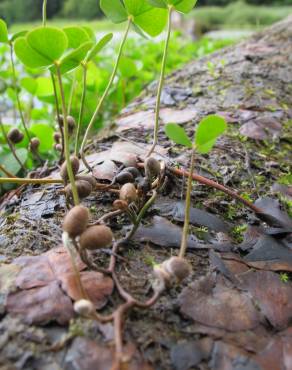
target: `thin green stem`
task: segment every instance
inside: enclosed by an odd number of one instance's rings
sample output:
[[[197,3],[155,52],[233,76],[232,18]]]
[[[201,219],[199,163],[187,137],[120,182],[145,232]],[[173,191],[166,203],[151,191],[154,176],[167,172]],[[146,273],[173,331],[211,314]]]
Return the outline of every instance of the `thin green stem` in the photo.
[[[17,81],[16,72],[13,54],[13,44],[11,43],[9,44],[10,48],[10,58],[12,71],[13,81],[13,88],[15,93],[18,111],[21,121],[23,127],[26,135],[29,142],[31,141],[31,135],[30,135],[27,127],[22,109],[19,95],[17,85]],[[43,162],[41,158],[38,153],[39,152],[33,152],[34,156],[40,161],[41,165]]]
[[[74,74],[72,83],[70,93],[69,99],[68,103],[67,114],[70,115],[72,106],[73,98],[76,86],[77,78],[76,71]]]
[[[0,177],[0,184],[3,183],[8,183],[27,184],[62,184],[63,182],[63,180],[59,179],[52,179],[46,178],[42,179],[26,178],[11,177],[6,178]]]
[[[170,37],[171,31],[171,19],[173,8],[173,6],[169,6],[168,9],[168,15],[167,34],[165,42],[162,62],[161,69],[160,77],[158,86],[156,103],[155,112],[154,135],[153,139],[153,143],[146,156],[146,158],[150,156],[153,152],[158,142],[159,123],[161,96],[163,88],[164,82],[166,64],[169,44]]]
[[[74,176],[70,159],[69,135],[68,130],[67,112],[66,107],[65,96],[63,87],[61,74],[59,64],[55,63],[57,75],[60,91],[62,106],[63,118],[64,136],[65,156],[67,167],[68,176],[72,187],[72,191],[74,203],[76,205],[80,204],[79,203],[79,198],[77,189]]]
[[[25,172],[26,172],[26,168],[25,167],[17,155],[16,152],[14,145],[10,142],[9,138],[8,138],[3,125],[1,118],[0,119],[0,124],[3,136],[5,139],[11,151],[11,152],[15,159],[18,163],[19,164],[21,169]]]
[[[104,102],[104,101],[108,94],[112,85],[117,72],[120,60],[125,43],[129,32],[132,21],[132,17],[129,17],[126,29],[120,45],[116,61],[109,81],[105,90],[98,103],[94,113],[89,123],[87,128],[81,145],[80,152],[81,157],[84,164],[90,172],[91,168],[87,162],[85,158],[84,149],[85,151],[85,146],[87,142],[90,131],[97,117]]]
[[[192,186],[192,176],[188,176],[188,180],[186,197],[185,210],[185,216],[183,230],[181,244],[179,253],[179,257],[183,258],[186,252],[188,240],[188,235],[190,219],[191,194]],[[192,149],[191,161],[190,168],[190,173],[193,173],[194,169],[195,157],[195,149]]]
[[[44,28],[46,26],[47,16],[47,0],[44,0],[43,3],[42,12],[43,24]]]
[[[62,149],[60,157],[60,162],[64,161],[63,160],[64,154],[64,134],[63,129],[60,122],[60,111],[58,97],[57,91],[55,78],[52,72],[50,73],[53,86],[54,95],[56,111],[57,118],[57,122],[59,127],[59,129],[61,136],[61,141]]]
[[[12,71],[13,81],[13,88],[15,93],[17,104],[17,106],[19,114],[24,130],[29,142],[31,139],[31,137],[28,131],[25,121],[23,113],[19,96],[17,86],[17,80],[15,66],[13,54],[13,44],[11,43],[9,44],[10,48],[10,58]]]
[[[149,199],[144,205],[140,211],[136,219],[136,221],[128,235],[126,236],[125,240],[130,240],[133,236],[137,230],[145,214],[152,205],[154,202],[157,196],[157,194],[156,190],[154,190],[152,195]]]
[[[79,113],[78,121],[77,125],[77,129],[75,145],[75,155],[77,156],[79,148],[79,140],[81,128],[81,124],[83,116],[85,100],[86,96],[86,92],[87,76],[87,66],[86,64],[82,64],[83,70],[83,83],[82,90],[81,103]]]

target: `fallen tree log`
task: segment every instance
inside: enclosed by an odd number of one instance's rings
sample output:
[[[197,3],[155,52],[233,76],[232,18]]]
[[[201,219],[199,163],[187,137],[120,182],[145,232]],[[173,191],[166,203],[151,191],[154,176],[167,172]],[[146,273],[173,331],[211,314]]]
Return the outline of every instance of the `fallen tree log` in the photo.
[[[191,220],[192,226],[188,256],[194,272],[176,301],[176,289],[170,292],[150,310],[129,315],[125,328],[129,356],[133,358],[130,369],[188,369],[196,366],[217,370],[233,368],[258,369],[266,370],[289,367],[291,363],[291,284],[288,273],[292,271],[291,249],[287,236],[292,231],[287,227],[269,228],[254,217],[250,211],[216,190],[196,184],[193,191]],[[282,180],[288,176],[291,159],[292,77],[292,17],[285,20],[239,44],[190,63],[168,77],[163,91],[158,154],[172,165],[187,168],[190,156],[166,140],[163,129],[163,123],[174,122],[182,124],[192,133],[201,117],[214,113],[223,115],[229,123],[229,133],[218,142],[211,155],[197,157],[196,172],[232,188],[271,212],[273,217],[288,225],[288,217],[279,206],[277,199],[281,200],[284,207],[289,207],[289,186]],[[0,365],[8,369],[48,369],[52,368],[110,370],[112,361],[112,326],[75,319],[68,323],[74,317],[72,307],[73,289],[67,274],[69,266],[63,249],[51,249],[61,244],[61,220],[66,206],[60,185],[22,188],[5,206],[0,216],[0,310],[2,317],[0,324]],[[159,262],[168,257],[179,244],[183,213],[183,182],[174,177],[170,181],[170,187],[152,208],[161,216],[148,217],[132,242],[123,252],[119,274],[124,285],[138,296],[143,296],[153,261]],[[150,145],[153,126],[156,86],[155,82],[137,99],[125,109],[109,131],[94,139],[88,150],[88,160],[98,178],[110,181],[123,158],[132,153],[143,155],[147,150],[145,143]],[[85,200],[96,219],[111,209],[115,194],[97,193]],[[89,284],[93,278],[102,282],[103,294],[96,293],[99,288],[93,285],[101,308],[112,290],[111,280],[83,271]],[[113,227],[117,233],[122,233],[125,220],[113,221]],[[96,255],[98,261],[103,262],[107,257],[106,253]],[[136,342],[140,355],[134,351],[131,342]],[[141,352],[150,364],[146,365],[141,358]],[[267,195],[275,199],[256,200]],[[117,297],[113,295],[112,304],[116,303]],[[246,236],[241,232],[247,228]]]

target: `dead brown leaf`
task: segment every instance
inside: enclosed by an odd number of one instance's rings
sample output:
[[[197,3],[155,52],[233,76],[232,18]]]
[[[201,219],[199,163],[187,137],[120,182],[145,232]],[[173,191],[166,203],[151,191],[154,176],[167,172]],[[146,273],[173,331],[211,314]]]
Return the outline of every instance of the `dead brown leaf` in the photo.
[[[279,271],[277,270],[288,271],[292,271],[292,254],[290,249],[282,241],[275,238],[267,235],[263,235],[254,245],[252,251],[244,257],[244,261],[250,266],[261,269]]]
[[[209,365],[211,370],[227,370],[238,369],[259,370],[264,370],[259,368],[255,361],[250,358],[250,354],[248,352],[233,345],[218,341],[214,345],[211,359]]]
[[[273,272],[267,271],[254,271],[250,270],[249,272],[240,275],[239,278],[242,281],[244,289],[248,290],[251,295],[263,314],[276,329],[284,329],[289,323],[292,318],[292,284],[289,282],[283,283],[280,279],[279,275]]]
[[[241,135],[257,140],[265,140],[269,139],[271,140],[279,136],[281,132],[282,127],[278,120],[271,118],[264,118],[260,117],[254,120],[250,121],[241,126],[240,131]]]
[[[212,339],[208,338],[205,338],[201,340],[184,342],[179,343],[172,347],[171,352],[171,360],[175,370],[187,370],[199,364],[203,359],[207,359],[210,354],[212,349],[213,343]]]
[[[30,324],[45,324],[52,321],[56,321],[62,325],[68,323],[74,314],[73,310],[72,299],[77,300],[81,298],[79,290],[74,277],[71,262],[67,252],[63,247],[59,247],[39,256],[33,257],[22,257],[17,259],[13,262],[20,270],[15,277],[15,286],[19,289],[15,292],[8,294],[6,308],[9,313],[20,315],[24,321]],[[94,271],[84,271],[85,265],[78,259],[77,264],[81,273],[81,278],[87,293],[96,307],[98,309],[104,306],[113,289],[113,284],[112,279]],[[2,278],[0,273],[0,287],[2,283]]]
[[[66,356],[65,360],[66,368],[73,368],[76,370],[111,370],[113,365],[114,357],[114,350],[112,347],[101,345],[91,340],[85,338],[77,337],[74,341]],[[132,344],[128,344],[124,349],[125,355],[128,359],[128,362],[124,364],[123,369],[128,370],[153,370],[153,368],[144,361],[139,353]]]
[[[222,279],[216,280],[216,274],[212,274],[193,283],[183,290],[179,298],[181,312],[185,315],[202,324],[231,331],[237,331],[253,329],[259,324],[261,317],[248,294],[238,291],[237,289],[228,287]]]
[[[151,145],[147,145],[143,143],[137,143],[137,144],[126,141],[116,141],[110,149],[100,152],[91,154],[85,158],[94,171],[94,175],[99,179],[102,180],[102,179],[111,181],[115,174],[118,168],[115,163],[127,164],[128,160],[137,157],[145,157]],[[155,150],[153,156],[160,160],[165,159],[168,150],[158,145]],[[83,163],[81,163],[79,173],[83,173],[86,169]]]
[[[113,282],[111,278],[107,277],[100,273],[93,271],[85,271],[81,273],[81,277],[82,283],[90,299],[97,309],[101,308],[107,303],[108,297],[112,292],[113,288]],[[62,284],[62,289],[75,301],[80,299],[80,295],[76,280],[73,274],[66,274],[59,277]]]
[[[105,160],[104,162],[98,165],[94,166],[93,173],[93,174],[97,179],[102,180],[107,180],[112,181],[116,174],[117,174],[118,168],[116,164],[111,160]]]
[[[274,337],[274,338],[270,340],[270,341],[264,350],[260,352],[255,356],[254,355],[254,360],[257,362],[260,367],[260,369],[267,370],[274,370],[289,369],[292,367],[284,367],[283,360],[283,342],[282,338],[278,337]],[[290,345],[291,343],[291,338],[290,340]]]
[[[73,309],[72,302],[70,298],[64,294],[57,281],[53,281],[44,286],[25,290],[21,290],[15,293],[9,294],[6,305],[6,310],[10,313],[20,315],[26,324],[45,324],[51,321],[56,321],[62,325],[67,324],[74,314]]]
[[[182,228],[172,223],[166,219],[162,217],[158,216],[154,216],[152,225],[146,226],[140,226],[137,231],[133,238],[141,242],[151,242],[154,244],[164,247],[172,247],[179,248],[180,246],[182,235]],[[189,235],[188,240],[188,248],[193,249],[199,248],[203,248],[194,235]]]
[[[256,200],[254,204],[263,211],[257,214],[258,217],[269,224],[269,225],[277,227],[288,228],[292,231],[292,220],[286,212],[282,210],[279,201],[268,197],[263,197]]]
[[[118,141],[113,144],[110,154],[110,159],[114,161],[122,163],[126,159],[128,159],[129,155],[135,155],[144,158],[151,146],[143,143],[137,143],[137,144],[126,141]],[[167,154],[168,150],[158,145],[158,146],[155,147],[155,151],[154,156],[158,159],[164,158]]]
[[[222,232],[227,233],[230,229],[230,224],[224,221],[217,216],[206,211],[198,208],[190,207],[190,223],[194,225],[207,227],[217,232]],[[185,201],[176,201],[178,200],[160,198],[156,203],[155,206],[159,211],[162,216],[167,216],[173,218],[174,220],[183,222],[185,217]]]
[[[153,110],[144,111],[136,112],[132,114],[123,116],[116,121],[118,126],[117,131],[119,132],[133,128],[141,127],[146,128],[154,128],[155,116]],[[190,121],[197,117],[197,111],[192,108],[188,107],[184,109],[162,108],[160,112],[160,118],[163,124],[174,122],[178,124],[186,123]]]

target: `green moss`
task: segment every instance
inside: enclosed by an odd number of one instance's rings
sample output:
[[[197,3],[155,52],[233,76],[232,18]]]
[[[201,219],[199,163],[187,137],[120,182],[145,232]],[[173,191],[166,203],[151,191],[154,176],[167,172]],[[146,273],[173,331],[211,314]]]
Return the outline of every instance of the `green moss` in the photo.
[[[143,256],[143,260],[146,265],[152,267],[157,264],[154,257],[152,255],[146,254],[148,255]]]
[[[197,227],[195,231],[195,235],[201,240],[205,240],[206,235],[208,232],[208,228],[203,226],[199,227]]]
[[[239,243],[243,241],[243,235],[244,233],[247,229],[247,224],[242,225],[236,226],[235,226],[232,231],[232,235],[235,240],[235,241]]]
[[[285,283],[289,282],[289,277],[287,273],[280,273],[280,278],[281,282]]]
[[[72,337],[84,336],[85,334],[84,329],[82,323],[83,322],[79,319],[73,319],[70,321],[69,328],[69,335]]]
[[[15,213],[8,215],[6,219],[8,224],[13,224],[20,218],[20,214],[16,212],[17,213]]]
[[[277,180],[278,183],[284,185],[292,185],[292,174],[290,171],[289,173],[282,176]]]

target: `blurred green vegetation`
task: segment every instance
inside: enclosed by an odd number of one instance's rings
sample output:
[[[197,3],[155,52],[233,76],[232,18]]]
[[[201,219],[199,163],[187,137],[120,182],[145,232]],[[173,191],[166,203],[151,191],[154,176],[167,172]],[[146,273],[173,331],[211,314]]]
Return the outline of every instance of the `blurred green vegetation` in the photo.
[[[79,20],[60,18],[49,19],[47,24],[51,26],[59,27],[74,26],[87,26],[91,28],[96,32],[100,32],[109,31],[113,32],[116,31],[123,31],[123,24],[114,24],[105,18],[101,18],[94,20],[86,20],[86,21],[79,19]],[[12,24],[9,28],[9,32],[14,33],[19,32],[23,30],[29,30],[41,24],[41,18],[35,21],[27,22],[19,22]]]
[[[47,14],[49,19],[55,17],[64,18],[85,19],[89,20],[98,18],[102,16],[99,6],[99,0],[49,0],[47,6]],[[42,0],[0,0],[0,17],[5,19],[7,23],[11,24],[19,22],[30,22],[41,18],[42,4]],[[260,12],[263,11],[263,24],[267,24],[271,20],[278,19],[277,15],[282,11],[277,9],[275,6],[292,6],[292,0],[244,0],[247,4],[252,5],[263,6],[263,10],[259,9]],[[232,6],[235,2],[234,0],[198,0],[198,7],[210,6],[213,8],[206,8],[201,10],[205,20],[205,14],[211,12],[211,17],[218,21],[214,14],[217,10],[212,6],[224,6],[228,5]],[[244,14],[244,19],[253,19],[251,15]],[[273,6],[270,10],[264,6]],[[284,8],[281,14],[286,13]],[[255,10],[254,8],[250,8],[251,12]],[[272,16],[274,12],[276,13],[275,17]]]
[[[59,17],[82,19],[92,19],[103,16],[99,6],[99,0],[48,0],[47,5],[47,13],[48,19],[58,16]],[[0,17],[5,19],[8,24],[19,22],[28,22],[41,19],[43,0],[0,0]]]
[[[283,6],[286,5],[292,5],[292,0],[246,0],[246,3],[260,6],[271,5]],[[235,2],[234,0],[199,0],[198,5],[217,6],[223,6],[231,4]]]
[[[289,14],[292,14],[292,0],[285,2],[291,4],[291,6],[260,6],[248,4],[244,0],[235,1],[224,7],[217,6],[199,7],[194,10],[187,18],[195,18],[199,28],[200,26],[205,31],[221,28],[226,28],[230,27],[234,28],[251,27],[268,26],[284,18]]]
[[[101,112],[95,123],[95,129],[93,133],[113,120],[116,115],[132,100],[142,92],[149,83],[157,79],[159,75],[163,50],[163,40],[155,41],[143,38],[137,35],[132,34],[127,41],[125,51],[122,57],[116,79],[107,99],[105,108]],[[41,142],[40,154],[43,158],[52,162],[58,158],[59,154],[53,147],[53,134],[56,125],[55,118],[56,113],[54,104],[53,87],[48,72],[25,68],[15,57],[17,76],[17,86],[24,115],[31,135],[39,138]],[[100,52],[88,66],[86,97],[82,125],[83,131],[90,120],[99,98],[103,92],[113,68],[120,37],[117,35],[114,40]],[[189,61],[210,53],[231,43],[229,40],[211,40],[204,38],[194,42],[186,38],[178,32],[174,32],[171,38],[166,72],[169,73],[182,66]],[[16,97],[13,87],[13,76],[11,66],[9,62],[9,51],[7,45],[0,44],[0,102],[2,119],[6,133],[12,125],[23,132],[20,119],[15,111]],[[63,79],[66,101],[71,103],[70,114],[77,120],[80,107],[82,88],[82,68],[80,67],[75,70],[64,75]],[[3,134],[0,129],[0,160],[13,175],[23,176],[20,166],[11,155]],[[36,164],[34,159],[27,150],[28,142],[26,138],[21,143],[16,144],[16,148],[27,168],[32,169]],[[1,191],[8,190],[7,185]]]

